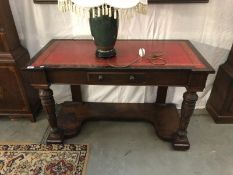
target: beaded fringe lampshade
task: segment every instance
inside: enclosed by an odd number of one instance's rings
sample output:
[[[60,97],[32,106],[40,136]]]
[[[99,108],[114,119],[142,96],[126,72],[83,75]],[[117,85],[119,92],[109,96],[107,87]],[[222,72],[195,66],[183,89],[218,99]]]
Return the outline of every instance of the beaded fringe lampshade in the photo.
[[[70,11],[75,13],[80,16],[88,18],[90,23],[91,33],[94,39],[95,43],[97,47],[96,54],[97,57],[106,58],[110,58],[115,56],[116,54],[114,47],[117,37],[118,32],[119,18],[129,18],[135,15],[135,13],[141,13],[146,14],[147,0],[125,0],[121,1],[117,0],[58,0],[58,7],[60,11],[65,12]]]

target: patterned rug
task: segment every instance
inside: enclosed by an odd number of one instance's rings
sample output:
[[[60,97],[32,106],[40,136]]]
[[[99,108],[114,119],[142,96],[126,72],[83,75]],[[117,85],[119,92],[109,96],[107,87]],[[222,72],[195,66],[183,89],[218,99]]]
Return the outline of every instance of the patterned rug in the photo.
[[[50,145],[33,144],[29,145],[0,145],[0,175],[84,175],[86,168],[88,156],[88,145]]]

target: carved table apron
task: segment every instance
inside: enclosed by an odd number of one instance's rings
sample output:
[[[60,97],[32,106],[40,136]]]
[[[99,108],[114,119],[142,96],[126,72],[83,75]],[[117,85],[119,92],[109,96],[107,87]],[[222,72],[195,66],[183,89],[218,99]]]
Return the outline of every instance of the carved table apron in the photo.
[[[77,134],[82,124],[86,120],[144,120],[152,123],[158,136],[162,139],[170,141],[175,149],[180,150],[187,150],[190,146],[187,136],[187,128],[198,98],[197,91],[203,91],[208,74],[215,73],[213,69],[193,46],[189,41],[185,40],[120,40],[116,42],[117,57],[106,60],[95,57],[95,47],[92,40],[52,40],[34,57],[25,69],[26,73],[30,78],[30,84],[39,90],[40,99],[44,108],[48,115],[48,120],[51,127],[50,133],[47,139],[47,143],[62,143],[65,138],[73,136]],[[81,90],[80,85],[125,85],[142,86],[153,85],[158,86],[157,98],[155,103],[146,103],[142,104],[134,103],[126,104],[128,103],[97,103],[83,102],[81,96]],[[55,103],[52,90],[50,88],[50,84],[70,84],[73,100],[72,102],[64,102],[58,115],[56,117],[55,108]],[[180,118],[174,104],[167,104],[165,103],[168,86],[176,86],[185,87],[187,91],[183,94],[183,100]],[[146,54],[144,58],[138,58],[138,48],[145,48]],[[154,60],[151,58],[156,54],[160,59]]]

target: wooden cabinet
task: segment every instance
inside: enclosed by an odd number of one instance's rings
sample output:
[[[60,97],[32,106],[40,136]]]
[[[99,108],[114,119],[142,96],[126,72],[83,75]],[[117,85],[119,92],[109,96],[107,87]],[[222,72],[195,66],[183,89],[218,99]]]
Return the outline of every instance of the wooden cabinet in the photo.
[[[214,83],[212,91],[206,107],[208,111],[215,121],[217,123],[233,123],[233,45],[227,60],[224,64],[220,66],[215,80]]]
[[[27,50],[21,46],[13,18],[8,0],[1,0],[0,3],[0,116],[21,117],[26,117],[35,122],[35,115],[41,107],[37,91],[30,87],[27,82],[27,78],[25,74],[21,70],[27,63],[30,59],[29,55]]]

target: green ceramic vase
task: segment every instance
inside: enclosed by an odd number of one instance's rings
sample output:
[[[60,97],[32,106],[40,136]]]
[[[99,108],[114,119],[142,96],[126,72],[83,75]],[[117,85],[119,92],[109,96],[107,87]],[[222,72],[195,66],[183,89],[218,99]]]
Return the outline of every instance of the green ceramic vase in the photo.
[[[98,16],[98,12],[98,8],[92,9],[90,11],[90,19],[89,21],[90,25],[91,33],[94,39],[95,44],[97,48],[96,51],[96,56],[102,58],[110,58],[116,56],[116,52],[114,48],[116,41],[118,33],[119,20],[119,16],[117,10],[114,19],[114,10],[115,9],[111,8],[112,12],[112,16],[106,15],[102,15],[103,8],[99,7],[100,12],[99,12],[101,15]],[[93,16],[93,12],[95,13]]]

